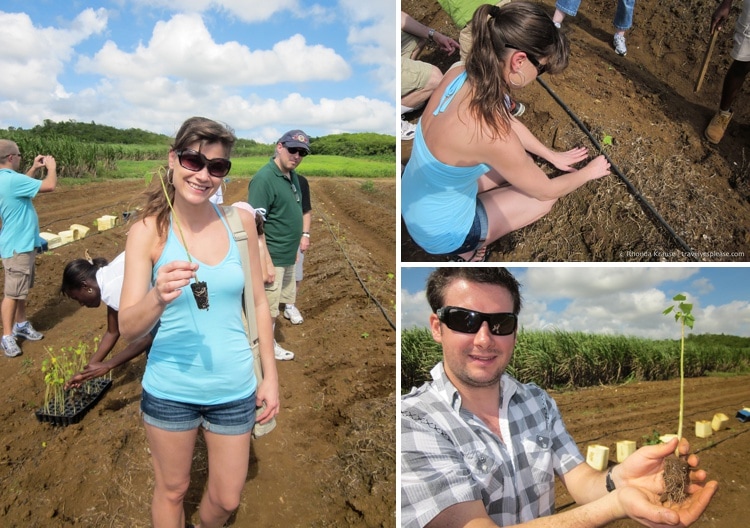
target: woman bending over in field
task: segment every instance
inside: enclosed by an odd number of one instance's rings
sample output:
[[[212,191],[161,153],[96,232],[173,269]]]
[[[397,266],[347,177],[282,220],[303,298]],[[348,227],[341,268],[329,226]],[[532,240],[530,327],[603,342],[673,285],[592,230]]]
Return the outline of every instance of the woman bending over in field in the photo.
[[[125,256],[122,252],[110,263],[104,258],[93,258],[77,259],[68,263],[64,269],[61,290],[63,294],[79,302],[82,307],[97,308],[103,301],[107,307],[107,330],[100,340],[96,351],[82,372],[75,375],[67,382],[66,387],[77,386],[86,380],[104,375],[114,368],[136,357],[151,346],[155,330],[131,342],[120,352],[105,362],[104,359],[115,346],[120,336],[118,314],[123,280]]]
[[[402,177],[402,216],[412,238],[428,253],[449,255],[459,261],[484,261],[488,255],[486,245],[513,231],[532,223],[548,213],[556,200],[589,181],[609,174],[609,164],[603,156],[598,156],[578,171],[571,166],[588,158],[587,150],[582,147],[558,153],[543,145],[527,128],[509,114],[503,100],[511,89],[523,88],[544,72],[557,73],[567,68],[569,49],[567,40],[554,25],[548,14],[539,5],[523,2],[512,2],[501,7],[484,5],[477,9],[472,19],[473,43],[465,64],[449,70],[427,104],[416,133],[412,154]],[[541,157],[566,174],[549,179],[528,153]]]

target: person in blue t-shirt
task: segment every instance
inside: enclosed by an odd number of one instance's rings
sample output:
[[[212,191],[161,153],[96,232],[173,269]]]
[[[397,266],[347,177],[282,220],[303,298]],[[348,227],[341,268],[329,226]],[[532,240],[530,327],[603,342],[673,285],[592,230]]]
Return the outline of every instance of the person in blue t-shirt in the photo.
[[[23,353],[15,340],[18,336],[32,341],[44,338],[42,334],[34,329],[30,322],[26,320],[26,302],[30,289],[34,283],[35,251],[39,238],[39,224],[37,214],[31,200],[39,193],[51,192],[55,189],[57,181],[56,160],[50,155],[37,155],[26,174],[19,173],[22,156],[16,143],[9,140],[0,140],[0,218],[2,225],[0,232],[0,249],[5,275],[4,295],[1,306],[3,330],[2,340],[0,344],[6,356],[15,357]],[[37,170],[43,167],[47,168],[47,176],[42,180],[33,177]]]
[[[234,133],[224,125],[202,117],[192,117],[180,126],[169,154],[167,171],[160,171],[146,192],[140,218],[132,225],[126,242],[124,279],[120,302],[119,323],[121,335],[129,341],[144,336],[159,321],[159,327],[150,349],[142,383],[141,410],[155,473],[152,520],[154,526],[185,526],[184,499],[190,484],[192,457],[199,429],[203,429],[210,470],[199,510],[200,526],[222,526],[239,504],[248,473],[251,437],[258,407],[257,423],[266,424],[279,412],[279,391],[270,314],[262,279],[255,220],[247,211],[237,210],[246,233],[263,379],[260,383],[254,373],[253,355],[243,323],[243,295],[245,279],[240,251],[222,209],[209,201],[231,168],[229,156],[236,139]],[[202,297],[190,291],[195,283],[202,287]]]

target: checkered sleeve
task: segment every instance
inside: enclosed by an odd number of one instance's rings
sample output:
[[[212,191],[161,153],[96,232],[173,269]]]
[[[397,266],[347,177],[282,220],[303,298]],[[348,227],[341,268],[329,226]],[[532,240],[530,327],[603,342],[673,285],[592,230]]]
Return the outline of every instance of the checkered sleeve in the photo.
[[[550,395],[544,392],[545,398],[548,400],[546,405],[549,410],[549,428],[552,432],[552,448],[555,472],[559,476],[563,475],[576,467],[585,460],[573,439],[565,427],[563,420],[555,401]]]
[[[450,435],[441,429],[426,415],[422,415],[410,409],[403,409],[401,417],[401,502],[402,528],[420,528],[424,526],[445,509],[457,503],[482,499],[481,492],[476,485],[458,447],[453,442]]]

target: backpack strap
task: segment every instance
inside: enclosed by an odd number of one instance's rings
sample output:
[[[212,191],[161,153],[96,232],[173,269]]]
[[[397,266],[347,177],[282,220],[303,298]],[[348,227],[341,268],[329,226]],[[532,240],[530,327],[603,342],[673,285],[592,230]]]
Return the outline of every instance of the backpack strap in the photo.
[[[250,268],[248,238],[239,214],[233,206],[222,206],[228,224],[232,232],[240,253],[245,280],[243,299],[243,305],[247,326],[248,338],[253,356],[253,366],[258,385],[263,381],[263,372],[259,349],[259,341],[255,311],[254,298]],[[264,424],[256,422],[252,431],[253,437],[258,438],[271,432],[276,426],[275,417]],[[261,407],[256,409],[256,417],[263,413],[265,406],[265,402]]]
[[[255,317],[255,309],[249,258],[248,238],[243,226],[241,219],[234,207],[230,206],[222,206],[229,226],[232,232],[240,253],[245,280],[243,300],[243,305],[248,327],[249,337],[248,335],[249,342],[253,345],[258,342],[258,338],[257,323]]]

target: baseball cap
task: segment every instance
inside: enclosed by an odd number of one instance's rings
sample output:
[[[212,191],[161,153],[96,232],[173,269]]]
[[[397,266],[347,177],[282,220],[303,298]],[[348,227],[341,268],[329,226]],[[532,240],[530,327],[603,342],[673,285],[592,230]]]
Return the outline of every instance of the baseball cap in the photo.
[[[287,132],[277,141],[286,147],[296,148],[303,148],[309,152],[310,151],[309,138],[302,130],[293,130]]]

